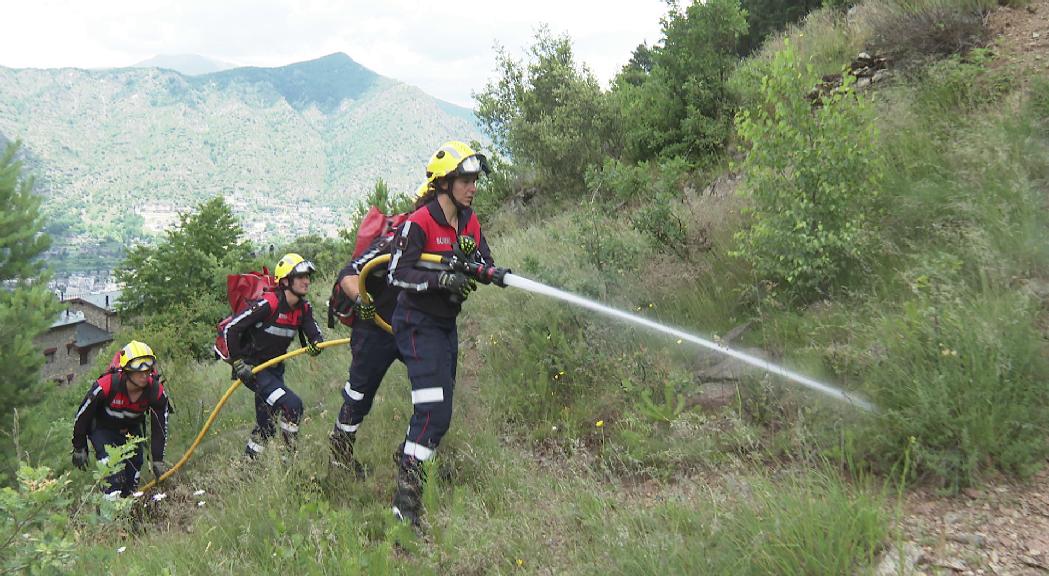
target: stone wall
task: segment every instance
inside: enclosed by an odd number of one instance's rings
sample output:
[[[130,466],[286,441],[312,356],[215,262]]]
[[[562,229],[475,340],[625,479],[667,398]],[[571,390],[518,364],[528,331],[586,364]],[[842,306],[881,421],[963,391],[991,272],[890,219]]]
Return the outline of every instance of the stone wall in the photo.
[[[45,357],[45,362],[42,368],[42,374],[45,379],[59,381],[63,383],[71,382],[74,377],[86,367],[90,367],[93,357],[88,357],[86,366],[81,364],[81,355],[77,348],[73,346],[77,323],[51,329],[35,339],[36,347]]]
[[[63,302],[67,309],[76,312],[82,312],[85,316],[86,321],[109,332],[114,333],[118,331],[120,327],[119,319],[116,313],[112,311],[108,312],[92,304],[79,299],[71,299]]]

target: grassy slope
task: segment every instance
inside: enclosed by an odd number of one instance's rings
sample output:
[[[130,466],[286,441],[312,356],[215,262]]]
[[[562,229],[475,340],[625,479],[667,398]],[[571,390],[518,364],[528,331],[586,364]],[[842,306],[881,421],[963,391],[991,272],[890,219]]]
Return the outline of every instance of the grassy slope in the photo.
[[[313,573],[346,573],[359,566],[371,573],[628,573],[767,572],[761,558],[743,553],[752,538],[792,541],[806,531],[815,542],[832,535],[833,556],[847,565],[870,554],[885,528],[877,505],[830,475],[795,475],[787,465],[775,483],[764,472],[763,456],[746,456],[764,434],[732,414],[721,416],[687,412],[670,423],[655,422],[636,411],[636,400],[612,378],[635,379],[638,388],[665,375],[685,381],[690,354],[667,348],[668,342],[582,315],[525,293],[487,288],[472,298],[462,324],[463,360],[453,429],[445,441],[428,497],[431,529],[420,542],[396,529],[387,510],[393,487],[391,452],[399,441],[409,414],[407,379],[399,364],[392,371],[361,434],[361,458],[373,472],[364,483],[328,474],[326,436],[341,400],[339,394],[349,356],[343,349],[313,360],[299,359],[289,369],[288,380],[308,405],[301,449],[287,468],[274,453],[259,465],[245,465],[240,456],[253,416],[249,394],[239,391],[198,453],[142,527],[101,545],[83,541],[80,569],[102,564],[113,572],[148,573],[274,573],[291,569]],[[718,288],[701,289],[694,300],[677,298],[666,282],[646,273],[669,265],[629,231],[618,239],[636,245],[634,257],[618,260],[622,271],[597,270],[572,236],[571,214],[503,236],[494,242],[503,263],[522,270],[544,254],[541,266],[525,274],[585,292],[604,292],[607,299],[683,325],[728,328],[733,320],[706,298]],[[180,410],[172,425],[172,457],[187,445],[227,381],[222,366],[180,365],[167,367]],[[500,340],[516,338],[537,340],[526,350],[539,356],[517,360],[520,375],[502,372],[511,360],[500,356]],[[834,526],[835,509],[856,508],[855,526]],[[770,516],[784,520],[783,534],[758,533]],[[64,435],[64,422],[51,425],[51,443]],[[71,391],[52,406],[76,404]],[[537,391],[554,396],[553,404],[537,399]],[[26,429],[25,437],[46,437]],[[391,547],[400,541],[410,552]]]
[[[924,476],[951,486],[1001,471],[1025,474],[1044,452],[1045,397],[1030,385],[1045,374],[1035,327],[1042,315],[1036,296],[1046,272],[1045,213],[1047,101],[999,88],[986,69],[943,66],[916,83],[900,82],[879,100],[882,132],[893,176],[884,227],[886,256],[876,261],[866,284],[803,310],[747,303],[746,272],[726,253],[738,220],[735,204],[697,195],[684,198],[692,238],[706,236],[709,248],[683,262],[658,254],[635,232],[584,207],[565,207],[539,224],[530,216],[500,214],[488,224],[499,261],[525,275],[711,336],[753,317],[754,325],[744,340],[805,371],[868,392],[891,409],[887,418],[868,420],[802,392],[758,379],[741,384],[736,401],[718,413],[689,409],[662,421],[660,409],[695,391],[693,353],[677,345],[518,291],[484,288],[471,299],[461,325],[462,361],[454,421],[427,492],[429,531],[418,541],[392,524],[387,509],[393,486],[392,453],[410,411],[404,368],[394,367],[361,434],[360,454],[373,473],[364,483],[328,475],[325,446],[349,358],[345,350],[294,363],[287,378],[308,405],[301,449],[288,467],[275,454],[257,466],[244,466],[239,457],[253,418],[249,394],[239,392],[212,435],[143,525],[100,545],[85,531],[79,572],[103,564],[113,573],[354,573],[725,573],[840,574],[863,565],[886,543],[893,499],[884,489],[907,454]],[[184,447],[227,381],[221,366],[170,365],[179,414],[173,422],[172,452]],[[76,392],[66,390],[25,420],[23,450],[58,465],[53,445],[64,445],[69,423],[53,419],[77,403]],[[817,52],[849,54],[844,35]],[[1015,415],[984,408],[998,405],[1030,409]],[[807,38],[832,38],[809,28]],[[1012,428],[1018,416],[1027,428]]]

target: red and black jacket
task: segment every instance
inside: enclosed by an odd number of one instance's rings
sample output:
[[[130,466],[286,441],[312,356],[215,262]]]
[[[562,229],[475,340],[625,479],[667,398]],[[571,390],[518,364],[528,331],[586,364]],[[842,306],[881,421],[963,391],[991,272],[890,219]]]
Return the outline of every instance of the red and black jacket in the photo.
[[[165,390],[155,371],[150,374],[150,384],[136,401],[132,402],[127,392],[126,378],[122,370],[116,370],[102,375],[89,390],[75,416],[72,441],[74,450],[86,449],[89,432],[97,427],[127,431],[142,434],[144,420],[149,414],[151,425],[151,451],[153,462],[164,459],[167,431],[167,423],[170,406]]]
[[[450,256],[457,245],[458,235],[470,235],[476,241],[481,262],[486,265],[495,265],[488,244],[481,231],[477,215],[469,208],[459,209],[458,220],[459,230],[455,230],[448,222],[438,201],[434,200],[413,212],[403,225],[395,243],[389,269],[389,282],[391,286],[403,290],[398,300],[411,307],[438,317],[449,318],[457,317],[462,305],[451,301],[447,292],[440,289],[438,282],[439,270],[423,269],[418,266],[422,252]]]
[[[400,290],[399,288],[388,284],[384,274],[376,275],[374,273],[365,280],[365,287],[372,298],[377,312],[384,319],[389,321],[392,316]],[[359,275],[364,267],[373,259],[389,252],[395,236],[389,235],[376,238],[360,256],[350,262],[339,272],[337,282],[348,276]]]
[[[287,303],[284,289],[279,289],[274,292],[267,292],[230,321],[225,328],[225,336],[231,359],[243,359],[252,364],[256,365],[286,353],[294,337],[299,334],[301,343],[305,344],[305,340],[316,344],[324,341],[320,328],[313,316],[311,306],[305,298],[301,298],[299,303],[293,308]]]

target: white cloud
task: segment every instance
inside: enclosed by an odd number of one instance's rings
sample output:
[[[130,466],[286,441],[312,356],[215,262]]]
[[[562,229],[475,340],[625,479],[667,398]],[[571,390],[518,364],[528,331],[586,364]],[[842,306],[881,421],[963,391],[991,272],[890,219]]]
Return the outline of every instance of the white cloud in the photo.
[[[667,12],[664,0],[638,0],[630,2],[534,0],[530,2],[496,1],[471,5],[401,0],[373,1],[303,0],[97,0],[93,2],[66,0],[39,0],[17,3],[5,9],[6,30],[0,37],[0,65],[10,67],[71,67],[92,68],[126,66],[158,54],[194,53],[242,65],[275,66],[316,58],[334,52],[344,52],[363,65],[383,75],[412,84],[437,97],[469,106],[471,91],[480,91],[495,72],[495,44],[503,46],[514,56],[523,56],[540,24],[547,23],[554,34],[567,33],[573,40],[576,56],[606,85],[640,42],[654,43],[660,39],[660,18]]]

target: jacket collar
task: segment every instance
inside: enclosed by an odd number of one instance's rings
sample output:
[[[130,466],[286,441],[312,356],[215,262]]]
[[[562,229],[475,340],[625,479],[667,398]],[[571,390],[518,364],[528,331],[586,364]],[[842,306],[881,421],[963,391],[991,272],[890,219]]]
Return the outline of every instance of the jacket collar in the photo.
[[[451,227],[444,214],[443,209],[436,197],[426,205],[426,207],[434,221],[443,226],[447,227]],[[461,231],[469,220],[472,214],[472,208],[465,208],[458,210],[459,229],[457,232]]]

